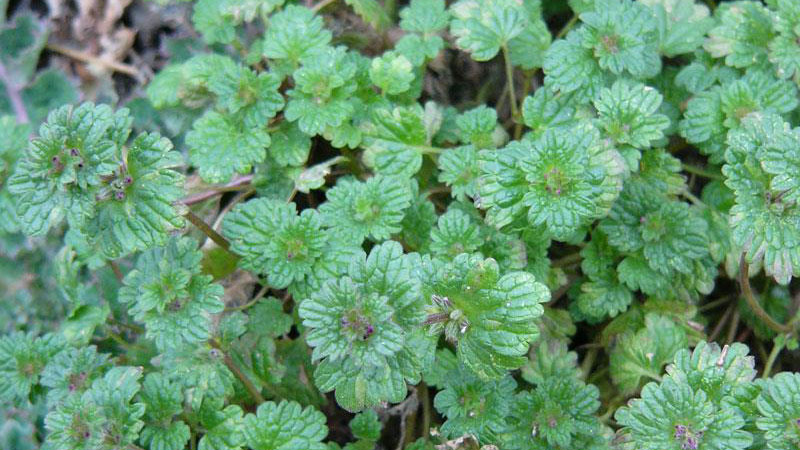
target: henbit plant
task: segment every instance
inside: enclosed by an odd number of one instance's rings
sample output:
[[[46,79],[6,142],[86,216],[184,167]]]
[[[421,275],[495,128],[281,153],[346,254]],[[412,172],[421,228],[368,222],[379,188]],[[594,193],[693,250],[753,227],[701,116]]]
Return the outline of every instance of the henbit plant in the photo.
[[[692,0],[520,0],[445,0],[311,2],[198,0],[191,7],[196,53],[163,66],[130,108],[75,102],[75,94],[56,85],[51,104],[41,99],[42,79],[58,73],[33,73],[46,36],[25,12],[5,22],[6,2],[0,1],[0,113],[0,168],[0,283],[5,291],[0,310],[0,448],[147,450],[465,449],[544,450],[786,450],[800,448],[800,376],[797,359],[800,307],[800,143],[798,92],[800,81],[800,3],[790,0],[708,2],[708,6]],[[472,98],[432,88],[437,74],[459,59],[486,76]],[[336,14],[361,22],[381,39],[367,43],[348,34]]]

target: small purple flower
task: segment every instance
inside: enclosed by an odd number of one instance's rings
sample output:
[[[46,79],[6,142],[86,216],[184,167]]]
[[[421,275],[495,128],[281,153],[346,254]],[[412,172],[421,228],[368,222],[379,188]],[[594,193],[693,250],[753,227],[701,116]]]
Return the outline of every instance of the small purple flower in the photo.
[[[686,434],[687,430],[687,427],[683,425],[677,424],[679,425],[675,425],[675,432],[674,437],[677,439],[683,438]]]
[[[79,156],[79,152],[77,148],[71,148],[70,151],[70,155],[74,157],[75,157]]]
[[[121,201],[125,199],[126,195],[124,191],[117,191],[116,190],[115,195],[116,200]]]
[[[126,175],[124,179],[124,183],[127,185],[131,185],[133,183],[133,179],[130,175]]]

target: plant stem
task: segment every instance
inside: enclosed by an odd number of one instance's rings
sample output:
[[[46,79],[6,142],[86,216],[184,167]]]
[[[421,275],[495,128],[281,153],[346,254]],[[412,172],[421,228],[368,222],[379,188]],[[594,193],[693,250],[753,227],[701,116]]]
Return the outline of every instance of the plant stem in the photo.
[[[230,250],[230,242],[221,235],[215,231],[199,217],[189,210],[183,215],[196,227],[200,230],[210,239],[225,250],[233,254]]]
[[[335,2],[337,0],[323,0],[318,3],[314,5],[311,9],[314,13],[316,13],[330,4]]]
[[[227,192],[238,191],[240,187],[250,184],[253,178],[252,173],[238,178],[224,185],[213,188],[207,191],[192,195],[185,198],[180,202],[186,205],[192,205],[209,199]]]
[[[596,358],[598,353],[598,348],[590,348],[587,352],[581,365],[582,379],[586,381],[590,374]]]
[[[574,14],[571,18],[564,26],[556,35],[554,39],[555,40],[559,39],[565,36],[574,26],[577,22],[578,20],[578,16]]]
[[[5,87],[6,92],[17,120],[20,124],[25,124],[30,122],[30,119],[21,96],[21,89],[14,83],[1,60],[0,63],[0,81]]]
[[[259,404],[266,402],[265,400],[256,386],[252,382],[235,363],[228,353],[223,350],[220,345],[215,339],[211,339],[208,341],[212,348],[219,350],[222,353],[224,362],[228,368],[243,384],[255,401],[256,400]]]
[[[581,257],[580,252],[574,252],[576,253],[569,254],[558,259],[553,261],[551,264],[552,267],[561,267],[568,266],[575,263],[580,261]]]
[[[511,62],[508,48],[505,43],[502,48],[505,65],[505,69],[507,81],[510,105],[511,109],[512,118],[516,123],[519,119],[519,114],[514,83],[514,70]]]
[[[417,390],[419,394],[419,401],[422,403],[423,413],[422,433],[421,438],[428,439],[430,431],[431,419],[431,406],[428,388],[424,381],[418,385]]]
[[[745,253],[743,252],[740,257],[739,266],[739,283],[746,301],[749,306],[756,316],[760,319],[771,329],[776,332],[781,334],[790,332],[793,327],[776,322],[763,308],[755,297],[750,285],[748,274],[749,266],[745,258]]]
[[[702,313],[707,311],[712,310],[721,305],[729,301],[731,296],[727,295],[723,297],[713,301],[707,303],[698,308],[698,312]]]
[[[683,189],[681,192],[681,196],[682,195],[688,199],[691,203],[697,206],[704,206],[704,202],[693,194],[687,189]]]
[[[706,169],[694,166],[686,163],[682,163],[682,169],[687,172],[693,174],[706,178],[714,180],[724,181],[725,177],[720,174],[710,171]]]
[[[725,343],[729,345],[732,343],[735,338],[736,332],[738,329],[740,318],[740,313],[738,307],[734,311],[729,328],[727,336]]]
[[[735,302],[727,308],[717,323],[712,332],[709,336],[709,341],[715,341],[721,332],[725,324],[732,313],[734,308],[736,307]]]
[[[778,355],[781,352],[785,345],[785,339],[777,339],[769,355],[762,373],[762,378],[768,378],[771,372]]]
[[[119,282],[123,281],[124,276],[119,266],[115,261],[111,260],[108,261],[109,266],[112,270],[116,278]]]
[[[144,78],[140,72],[133,66],[115,61],[109,60],[92,55],[82,51],[70,48],[54,43],[47,43],[46,49],[85,63],[98,65],[114,71],[119,72],[140,80]]]
[[[269,288],[269,287],[266,283],[249,302],[238,306],[232,307],[228,307],[224,309],[224,312],[229,312],[242,311],[247,309],[256,303],[265,295]]]

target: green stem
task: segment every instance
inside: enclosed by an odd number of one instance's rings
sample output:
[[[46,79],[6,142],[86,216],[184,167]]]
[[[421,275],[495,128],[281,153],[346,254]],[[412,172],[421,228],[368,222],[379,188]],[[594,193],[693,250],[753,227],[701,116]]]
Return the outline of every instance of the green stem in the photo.
[[[109,259],[108,263],[117,280],[121,283],[123,280],[124,276],[119,266],[115,261]]]
[[[582,379],[586,381],[588,377],[591,373],[591,370],[593,366],[598,353],[598,348],[591,348],[586,354],[583,361],[581,365]]]
[[[199,217],[190,210],[188,210],[184,215],[193,225],[205,234],[205,235],[219,246],[230,253],[233,254],[230,250],[230,243],[221,235],[214,230]]]
[[[769,355],[762,373],[762,378],[767,379],[771,372],[777,357],[784,347],[785,345],[785,339],[777,339]]]
[[[519,120],[519,113],[514,82],[514,70],[510,58],[510,53],[506,44],[503,44],[502,48],[505,65],[505,69],[507,81],[510,106],[511,108],[512,118],[515,122]]]
[[[703,206],[705,205],[703,201],[690,192],[688,189],[685,189],[681,191],[681,195],[682,195],[688,199],[691,203],[697,206]]]
[[[682,169],[687,172],[693,174],[706,178],[714,180],[724,181],[725,179],[723,175],[699,167],[693,166],[689,164],[683,163],[682,165]]]
[[[214,339],[208,341],[212,348],[219,350],[222,354],[224,363],[228,368],[240,381],[245,387],[252,397],[260,404],[264,403],[266,401],[258,389],[240,368],[235,363],[228,353],[223,350],[218,342]]]
[[[780,334],[787,333],[793,330],[791,326],[782,324],[776,321],[763,309],[758,301],[755,297],[750,285],[748,274],[749,266],[745,258],[745,253],[743,252],[740,257],[739,266],[739,283],[746,301],[748,305],[754,313],[760,319],[772,330]]]
[[[578,20],[578,16],[574,14],[571,18],[564,26],[556,35],[554,41],[563,37],[574,27]]]
[[[553,261],[551,264],[552,267],[561,267],[568,266],[575,263],[580,262],[581,258],[580,252],[575,252],[562,257],[558,259]]]

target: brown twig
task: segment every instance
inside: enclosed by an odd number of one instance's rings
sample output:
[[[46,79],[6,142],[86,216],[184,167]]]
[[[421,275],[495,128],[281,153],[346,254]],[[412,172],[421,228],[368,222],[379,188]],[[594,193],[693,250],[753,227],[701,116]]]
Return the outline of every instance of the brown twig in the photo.
[[[186,197],[180,202],[186,205],[192,205],[212,198],[223,194],[227,192],[239,190],[240,187],[251,183],[253,178],[252,173],[238,178],[224,185],[218,186],[203,192]]]
[[[99,57],[80,50],[74,49],[51,42],[46,45],[46,49],[85,63],[98,65],[114,71],[128,75],[139,80],[144,79],[143,75],[133,66]]]

